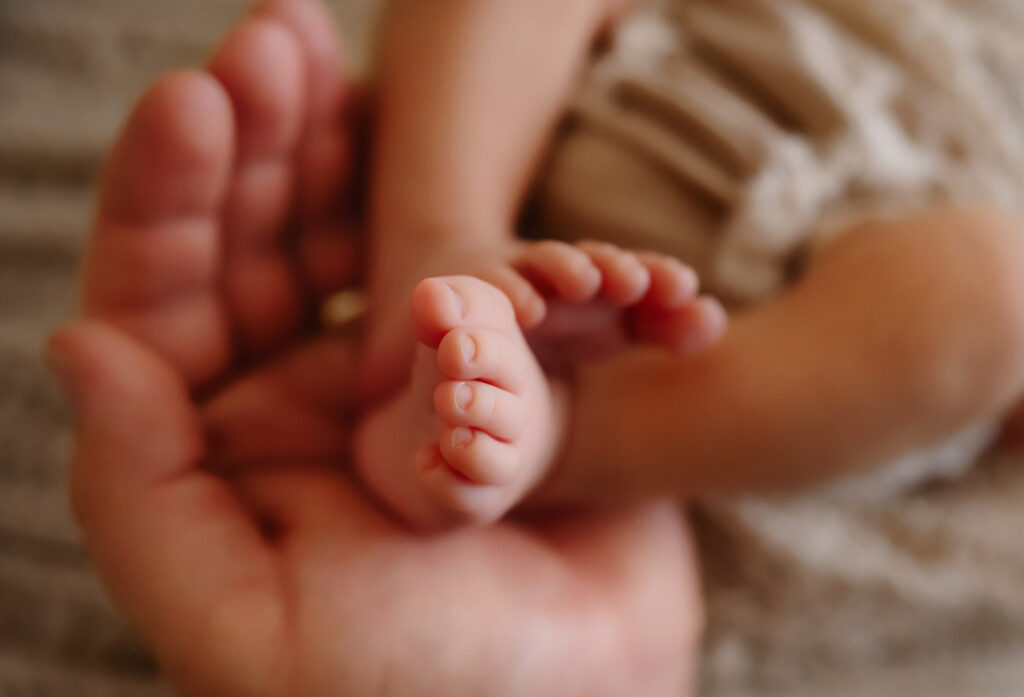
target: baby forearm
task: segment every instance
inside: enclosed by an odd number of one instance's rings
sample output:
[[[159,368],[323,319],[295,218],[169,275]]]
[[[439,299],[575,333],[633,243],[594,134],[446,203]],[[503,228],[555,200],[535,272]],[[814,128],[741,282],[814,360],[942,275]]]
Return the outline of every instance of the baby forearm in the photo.
[[[900,223],[875,224],[853,233],[822,259],[802,284],[775,303],[735,320],[730,335],[716,348],[694,359],[636,356],[584,372],[578,389],[576,428],[563,476],[552,483],[552,494],[585,498],[670,493],[688,497],[797,487],[822,481],[842,472],[868,467],[932,442],[979,419],[997,416],[1024,391],[1024,235],[1016,222],[988,212],[955,210]]]
[[[379,59],[380,107],[372,205],[375,245],[386,257],[390,247],[408,248],[413,236],[427,246],[442,242],[487,242],[486,238],[507,235],[528,179],[565,100],[592,39],[613,8],[608,0],[393,0],[383,18]]]

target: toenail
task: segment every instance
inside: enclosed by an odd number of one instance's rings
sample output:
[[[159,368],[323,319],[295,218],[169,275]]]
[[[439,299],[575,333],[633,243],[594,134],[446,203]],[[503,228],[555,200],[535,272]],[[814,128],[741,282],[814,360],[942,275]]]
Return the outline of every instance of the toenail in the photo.
[[[458,315],[461,319],[463,316],[464,302],[462,296],[456,291],[454,287],[449,284],[445,284],[450,294]]]
[[[460,427],[453,430],[451,440],[453,448],[463,447],[469,444],[473,439],[473,434],[471,430],[463,427]]]
[[[473,390],[467,383],[461,383],[457,389],[454,398],[456,407],[461,410],[465,410],[471,403],[473,399]]]
[[[459,345],[463,360],[467,363],[471,362],[475,359],[477,352],[477,346],[475,341],[470,335],[463,335],[459,341]]]

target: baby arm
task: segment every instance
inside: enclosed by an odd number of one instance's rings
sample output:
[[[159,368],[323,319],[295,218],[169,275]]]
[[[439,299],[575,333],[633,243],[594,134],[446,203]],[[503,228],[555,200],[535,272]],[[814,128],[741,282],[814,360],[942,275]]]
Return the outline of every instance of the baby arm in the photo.
[[[900,222],[874,223],[853,232],[824,253],[799,285],[772,304],[735,318],[726,339],[702,355],[689,357],[635,356],[580,369],[568,455],[561,471],[541,497],[559,501],[673,493],[684,497],[728,494],[798,487],[823,481],[842,472],[866,468],[927,445],[981,419],[999,417],[1024,393],[1024,236],[1020,222],[990,210],[940,211]]]
[[[512,224],[530,176],[593,39],[625,3],[620,0],[392,0],[382,20],[378,60],[379,108],[371,205],[370,325],[366,377],[378,394],[396,386],[406,377],[413,346],[406,310],[413,286],[428,275],[477,272],[476,259],[491,265],[498,256],[512,257],[513,249]],[[503,283],[508,276],[487,278],[514,299],[521,293]]]

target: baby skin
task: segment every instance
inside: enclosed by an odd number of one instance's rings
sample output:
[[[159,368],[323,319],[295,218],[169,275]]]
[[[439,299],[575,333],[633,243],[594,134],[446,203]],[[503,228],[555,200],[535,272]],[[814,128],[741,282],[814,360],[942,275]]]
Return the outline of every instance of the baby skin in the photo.
[[[473,276],[436,277],[421,281],[412,293],[410,322],[419,343],[407,387],[364,419],[356,443],[356,461],[362,478],[392,510],[415,527],[436,528],[462,523],[486,524],[498,520],[546,478],[564,446],[571,400],[569,384],[560,367],[579,361],[608,356],[633,343],[644,343],[678,353],[694,353],[715,342],[725,332],[725,313],[715,301],[697,295],[697,275],[676,260],[656,254],[634,254],[603,243],[569,245],[550,241],[531,244],[520,257],[502,271],[515,273],[520,283],[502,285],[520,289],[513,296]]]

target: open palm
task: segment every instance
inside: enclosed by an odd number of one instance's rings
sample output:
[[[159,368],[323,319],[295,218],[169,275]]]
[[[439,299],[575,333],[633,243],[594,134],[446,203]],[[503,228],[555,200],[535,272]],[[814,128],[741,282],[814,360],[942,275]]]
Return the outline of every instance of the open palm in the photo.
[[[110,157],[84,275],[84,318],[54,334],[50,356],[71,397],[78,423],[73,471],[74,505],[99,571],[170,677],[187,695],[256,695],[682,695],[700,617],[686,535],[671,505],[559,517],[425,537],[407,532],[368,501],[345,472],[357,348],[346,338],[309,332],[312,309],[328,294],[351,280],[356,248],[342,205],[350,157],[344,121],[345,93],[334,40],[322,9],[303,0],[264,1],[225,41],[206,69],[165,77],[142,99]]]

